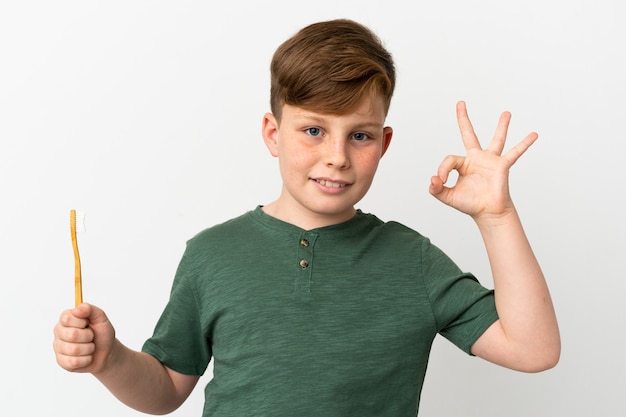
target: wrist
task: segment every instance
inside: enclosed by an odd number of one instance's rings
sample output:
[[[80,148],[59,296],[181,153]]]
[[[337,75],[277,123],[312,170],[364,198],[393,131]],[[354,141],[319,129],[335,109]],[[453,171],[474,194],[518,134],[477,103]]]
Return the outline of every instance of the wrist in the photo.
[[[521,223],[517,211],[513,205],[498,213],[485,213],[472,217],[480,230],[498,229],[512,226],[516,226]]]

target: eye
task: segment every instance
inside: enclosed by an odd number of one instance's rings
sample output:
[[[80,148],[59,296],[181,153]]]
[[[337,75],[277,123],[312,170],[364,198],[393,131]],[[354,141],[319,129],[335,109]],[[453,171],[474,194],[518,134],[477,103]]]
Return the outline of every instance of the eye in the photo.
[[[369,139],[369,135],[365,133],[361,132],[357,132],[352,135],[352,138],[357,141],[363,141]]]
[[[305,131],[308,135],[316,137],[321,135],[322,133],[321,129],[316,127],[311,127],[306,129],[305,130]]]

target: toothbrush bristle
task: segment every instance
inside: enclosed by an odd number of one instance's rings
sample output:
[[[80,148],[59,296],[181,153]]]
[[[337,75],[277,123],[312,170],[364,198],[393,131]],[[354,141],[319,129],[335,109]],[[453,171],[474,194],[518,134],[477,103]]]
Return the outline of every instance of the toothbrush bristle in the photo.
[[[80,211],[75,211],[75,215],[76,229],[77,232],[84,232],[86,231],[85,222],[85,213]]]

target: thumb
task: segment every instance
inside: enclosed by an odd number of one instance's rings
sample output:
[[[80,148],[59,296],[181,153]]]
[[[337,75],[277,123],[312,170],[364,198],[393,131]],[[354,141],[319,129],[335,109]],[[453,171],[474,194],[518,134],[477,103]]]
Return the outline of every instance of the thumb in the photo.
[[[429,189],[430,194],[441,201],[445,202],[448,190],[444,185],[443,180],[438,176],[432,176]]]

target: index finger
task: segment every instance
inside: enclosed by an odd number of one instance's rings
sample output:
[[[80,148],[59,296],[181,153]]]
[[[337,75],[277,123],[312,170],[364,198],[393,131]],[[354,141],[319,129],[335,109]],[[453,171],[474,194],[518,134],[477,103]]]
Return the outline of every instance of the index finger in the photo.
[[[59,322],[62,326],[66,327],[83,328],[87,327],[89,322],[88,319],[84,318],[78,317],[74,314],[74,310],[65,310],[61,315]]]
[[[456,110],[457,120],[461,135],[462,140],[467,151],[468,150],[477,148],[482,149],[479,142],[472,125],[467,112],[466,105],[465,101],[459,101],[456,106]]]

